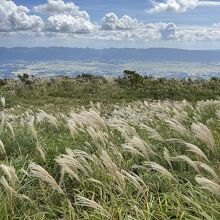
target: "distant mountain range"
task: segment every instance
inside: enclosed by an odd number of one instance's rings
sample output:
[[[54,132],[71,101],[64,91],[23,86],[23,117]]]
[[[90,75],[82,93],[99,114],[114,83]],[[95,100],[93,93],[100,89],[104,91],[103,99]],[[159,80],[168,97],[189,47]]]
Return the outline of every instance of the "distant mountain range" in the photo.
[[[51,61],[58,60],[73,61],[90,62],[94,61],[110,63],[116,63],[144,61],[155,62],[153,61],[173,62],[177,61],[190,62],[208,62],[206,63],[215,62],[220,62],[220,50],[191,50],[175,49],[161,48],[139,49],[130,49],[126,48],[118,49],[115,48],[105,49],[75,48],[57,47],[41,48],[43,47],[30,48],[20,47],[8,48],[0,47],[0,62],[21,61]]]

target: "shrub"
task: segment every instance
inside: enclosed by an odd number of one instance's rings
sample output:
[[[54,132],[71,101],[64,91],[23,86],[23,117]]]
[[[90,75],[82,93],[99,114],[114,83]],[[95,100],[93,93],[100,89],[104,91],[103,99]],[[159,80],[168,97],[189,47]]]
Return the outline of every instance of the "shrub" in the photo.
[[[124,70],[124,77],[132,87],[137,87],[143,85],[144,79],[141,75],[136,72],[137,71]]]

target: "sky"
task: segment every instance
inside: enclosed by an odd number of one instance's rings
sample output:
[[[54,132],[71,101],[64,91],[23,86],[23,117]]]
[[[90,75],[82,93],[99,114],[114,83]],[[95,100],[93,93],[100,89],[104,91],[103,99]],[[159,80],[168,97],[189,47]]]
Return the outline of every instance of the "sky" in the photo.
[[[129,47],[136,48],[164,47],[171,48],[196,49],[220,49],[220,1],[212,0],[109,0],[0,0],[0,47],[48,47],[52,46],[75,47],[108,48],[112,47],[119,48]]]

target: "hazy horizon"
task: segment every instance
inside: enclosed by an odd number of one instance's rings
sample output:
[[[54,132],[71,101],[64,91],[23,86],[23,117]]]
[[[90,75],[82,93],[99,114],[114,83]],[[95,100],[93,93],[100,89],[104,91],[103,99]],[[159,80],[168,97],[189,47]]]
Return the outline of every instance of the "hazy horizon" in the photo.
[[[15,48],[26,48],[30,49],[39,48],[47,48],[45,49],[54,48],[61,48],[78,49],[83,49],[100,50],[117,49],[126,49],[143,50],[160,49],[176,50],[189,51],[220,51],[220,48],[216,49],[197,49],[188,49],[173,47],[148,47],[144,48],[134,47],[106,47],[100,48],[92,47],[84,46],[86,47],[68,46],[10,46],[0,46],[0,48],[12,49]]]

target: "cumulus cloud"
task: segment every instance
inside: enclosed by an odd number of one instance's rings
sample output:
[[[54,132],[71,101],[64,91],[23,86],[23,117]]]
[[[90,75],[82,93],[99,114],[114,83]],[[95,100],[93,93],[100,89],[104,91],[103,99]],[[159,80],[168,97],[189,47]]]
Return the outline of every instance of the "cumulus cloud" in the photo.
[[[119,18],[118,18],[116,14],[112,13],[108,13],[102,18],[102,22],[101,29],[104,30],[125,30],[132,29],[136,28],[142,24],[143,23],[138,22],[138,20],[129,16],[125,15],[123,17]]]
[[[63,14],[65,15],[59,15],[51,16],[48,18],[47,27],[47,31],[57,32],[68,33],[73,33],[84,34],[92,32],[94,29],[94,25],[88,20],[83,19],[85,18],[79,17],[75,17],[71,15],[67,15]]]
[[[87,12],[86,11],[82,11],[81,12],[80,7],[76,6],[73,2],[68,2],[66,3],[62,0],[48,0],[48,3],[34,7],[34,11],[39,13],[43,13],[52,15],[65,14],[71,15],[75,17],[80,17],[85,19],[89,19],[89,16]]]
[[[164,23],[160,22],[156,23],[144,23],[127,15],[120,17],[113,13],[109,13],[105,15],[98,24],[92,22],[88,13],[82,10],[72,2],[65,2],[62,0],[50,0],[45,4],[34,7],[34,11],[38,13],[44,13],[44,16],[30,15],[29,9],[24,6],[18,6],[12,1],[0,0],[0,37],[11,37],[22,36],[18,39],[22,39],[24,33],[31,37],[30,38],[58,39],[73,39],[89,41],[90,39],[95,40],[118,41],[133,41],[137,42],[141,41],[177,41],[181,42],[188,41],[220,41],[220,23],[217,23],[212,26],[207,27],[187,26],[189,27],[178,26],[174,23]],[[163,8],[164,11],[169,11],[183,12],[198,6],[211,6],[220,3],[194,0],[167,0],[166,3],[159,3],[155,5],[154,9],[158,12]]]
[[[72,2],[67,2],[67,3],[62,0],[47,0],[49,1],[45,4],[40,5],[34,7],[34,11],[36,12],[45,14],[49,16],[46,22],[46,26],[45,31],[49,32],[53,32],[83,34],[87,34],[91,32],[95,29],[95,25],[90,21],[90,17],[88,13],[85,11],[79,10],[81,9]]]
[[[161,34],[161,38],[165,40],[167,40],[174,39],[176,36],[177,27],[174,23],[170,23],[166,24],[167,23],[161,23],[161,27],[159,29]]]
[[[41,17],[34,15],[28,15],[29,11],[30,10],[26,7],[22,6],[17,6],[14,2],[10,1],[0,0],[0,31],[3,32],[24,31],[30,30],[33,31],[41,31],[44,25],[44,23]]]
[[[182,13],[200,6],[207,6],[205,7],[214,6],[220,6],[220,2],[210,1],[189,0],[166,0],[166,1],[161,3],[153,2],[154,6],[154,7],[148,10],[149,13],[154,13],[167,12],[171,12]]]

